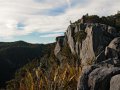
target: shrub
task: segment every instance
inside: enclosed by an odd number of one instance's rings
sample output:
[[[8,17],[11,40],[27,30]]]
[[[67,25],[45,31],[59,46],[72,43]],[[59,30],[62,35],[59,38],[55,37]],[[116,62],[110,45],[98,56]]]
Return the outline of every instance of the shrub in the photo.
[[[81,30],[82,31],[77,32],[74,37],[75,39],[75,41],[81,42],[86,38],[87,34],[85,31]]]

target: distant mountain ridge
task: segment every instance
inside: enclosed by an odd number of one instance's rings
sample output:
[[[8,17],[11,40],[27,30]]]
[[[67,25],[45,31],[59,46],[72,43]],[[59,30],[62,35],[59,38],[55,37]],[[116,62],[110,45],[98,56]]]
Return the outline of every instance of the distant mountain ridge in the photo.
[[[4,82],[10,79],[14,76],[15,71],[24,65],[36,58],[40,58],[41,57],[46,53],[48,53],[49,48],[50,50],[51,45],[53,46],[52,42],[51,44],[45,44],[47,45],[41,44],[32,44],[22,41],[17,41],[15,42],[0,42],[0,84],[1,86],[3,82],[4,85]]]

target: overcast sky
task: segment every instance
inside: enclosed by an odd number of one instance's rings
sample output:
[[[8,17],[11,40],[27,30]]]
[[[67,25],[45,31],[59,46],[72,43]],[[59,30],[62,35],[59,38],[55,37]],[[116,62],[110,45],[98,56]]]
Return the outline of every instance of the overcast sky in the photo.
[[[72,22],[80,18],[81,18],[81,16],[87,13],[91,14],[95,14],[100,15],[100,16],[105,15],[105,16],[117,13],[118,10],[120,10],[120,0],[0,0],[0,42],[6,42],[22,40],[33,43],[47,43],[55,41],[55,37],[58,36],[63,35],[69,24],[70,19]]]

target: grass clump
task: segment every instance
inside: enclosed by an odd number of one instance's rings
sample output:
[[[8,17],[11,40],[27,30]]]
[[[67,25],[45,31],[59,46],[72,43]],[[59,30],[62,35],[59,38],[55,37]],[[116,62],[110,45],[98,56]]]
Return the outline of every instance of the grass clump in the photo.
[[[74,66],[70,66],[69,64],[63,64],[65,65],[61,67],[59,66],[55,67],[57,66],[50,67],[52,68],[48,71],[43,71],[42,69],[38,68],[33,70],[35,71],[30,71],[26,69],[25,71],[23,70],[22,74],[16,76],[15,80],[17,81],[10,81],[8,84],[7,90],[16,90],[14,89],[21,90],[76,90],[77,86],[78,79],[80,75],[81,71],[81,68],[79,68],[79,71],[77,70],[76,69]],[[19,85],[16,85],[17,84]]]

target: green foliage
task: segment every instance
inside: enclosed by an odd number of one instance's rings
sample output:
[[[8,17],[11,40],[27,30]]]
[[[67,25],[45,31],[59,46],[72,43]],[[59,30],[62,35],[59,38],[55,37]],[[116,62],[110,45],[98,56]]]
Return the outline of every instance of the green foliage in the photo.
[[[120,30],[120,13],[113,15],[105,17],[106,16],[100,17],[96,15],[86,16],[84,16],[85,22],[86,23],[100,23],[112,26],[118,29],[119,28]]]
[[[66,57],[71,58],[71,53],[72,55],[70,48],[68,44],[67,44],[63,46],[62,49],[61,54]]]
[[[100,23],[104,24],[115,27],[117,30],[120,30],[120,13],[117,13],[117,14],[109,16],[104,16],[100,17],[96,15],[91,15],[89,16],[88,14],[84,16],[83,16],[82,20],[83,18],[84,23]],[[77,22],[76,20],[74,24],[78,25],[79,24],[81,20],[78,20]]]
[[[90,23],[98,23],[100,20],[99,16],[95,15],[90,15],[92,16],[85,16],[85,22]]]
[[[86,38],[87,34],[85,31],[81,30],[82,31],[77,32],[74,37],[75,39],[75,41],[81,42]]]
[[[119,13],[115,15],[116,19],[116,26],[120,31],[120,13]]]
[[[8,83],[6,88],[8,89],[6,90],[17,90],[19,86],[18,80],[17,82],[14,78],[13,80],[8,81],[7,83]]]

